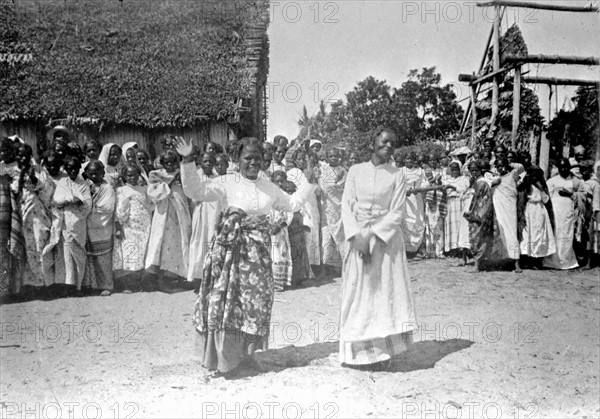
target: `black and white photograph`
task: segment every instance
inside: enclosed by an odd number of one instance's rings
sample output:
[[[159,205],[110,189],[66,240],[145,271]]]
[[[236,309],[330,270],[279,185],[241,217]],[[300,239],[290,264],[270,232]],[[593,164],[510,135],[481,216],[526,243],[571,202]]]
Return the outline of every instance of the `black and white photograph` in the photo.
[[[476,419],[600,418],[600,0],[0,0],[0,419],[48,418],[322,418]]]

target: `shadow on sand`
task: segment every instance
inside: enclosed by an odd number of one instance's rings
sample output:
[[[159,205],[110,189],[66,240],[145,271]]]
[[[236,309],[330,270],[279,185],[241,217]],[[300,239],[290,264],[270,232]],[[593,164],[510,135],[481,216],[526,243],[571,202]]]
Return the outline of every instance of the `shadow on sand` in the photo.
[[[262,352],[257,352],[254,357],[256,363],[252,365],[241,365],[230,375],[229,379],[239,379],[251,377],[266,373],[273,372],[277,373],[290,368],[321,365],[328,366],[338,366],[337,356],[331,356],[338,351],[339,343],[337,342],[317,343],[301,347],[292,346],[276,349],[272,349]],[[384,369],[379,368],[359,368],[364,371],[395,373],[403,373],[433,368],[438,361],[451,354],[470,347],[474,342],[462,339],[454,339],[443,341],[424,341],[414,343],[407,351],[392,359],[391,364]]]

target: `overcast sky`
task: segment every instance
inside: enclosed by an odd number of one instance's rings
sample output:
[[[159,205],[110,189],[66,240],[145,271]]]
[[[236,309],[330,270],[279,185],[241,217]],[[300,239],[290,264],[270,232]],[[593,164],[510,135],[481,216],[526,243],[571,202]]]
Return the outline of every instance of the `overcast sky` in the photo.
[[[454,83],[457,94],[462,98],[468,95],[468,85],[458,82],[458,73],[471,73],[478,70],[493,18],[493,8],[478,8],[473,1],[364,1],[358,0],[310,1],[271,1],[269,102],[268,139],[280,133],[293,139],[298,133],[297,121],[305,104],[310,115],[316,113],[319,101],[345,99],[345,94],[369,75],[385,80],[393,87],[398,87],[405,80],[410,69],[435,66],[442,75],[443,83]],[[503,30],[514,23],[518,23],[527,42],[530,54],[551,54],[600,56],[599,13],[563,13],[537,10],[509,8],[502,23]],[[542,65],[528,65],[529,75],[551,76],[588,79],[599,79],[598,67]],[[544,118],[548,118],[548,87],[536,85]],[[574,88],[558,88],[559,107],[572,95]],[[588,5],[589,1],[569,0],[565,1],[544,0],[545,3],[577,5]],[[552,113],[556,104],[553,98]]]

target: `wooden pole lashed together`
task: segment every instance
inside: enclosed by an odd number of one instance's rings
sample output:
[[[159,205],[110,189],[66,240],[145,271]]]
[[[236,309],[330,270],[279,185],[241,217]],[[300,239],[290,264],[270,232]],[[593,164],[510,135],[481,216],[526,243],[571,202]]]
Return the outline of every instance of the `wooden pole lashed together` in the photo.
[[[495,0],[485,2],[478,2],[477,7],[496,7],[500,6],[515,7],[554,11],[573,12],[599,12],[599,7],[591,5],[585,6],[572,6],[537,3],[521,1]]]
[[[561,55],[523,55],[507,54],[502,57],[502,61],[505,63],[516,63],[557,64],[582,65],[588,66],[600,64],[600,60],[596,57],[563,56]]]
[[[520,110],[521,88],[521,67],[516,67],[514,74],[513,97],[513,119],[512,123],[511,144],[512,149],[515,150],[516,148],[517,137],[520,123]]]
[[[477,129],[476,125],[477,121],[477,110],[476,106],[477,86],[474,84],[471,88],[471,113],[472,119],[471,138],[471,142],[470,146],[471,150],[475,150],[476,129]]]
[[[493,71],[497,73],[500,69],[500,7],[495,5],[495,13],[493,25],[494,36],[493,37]],[[496,75],[493,80],[492,103],[492,112],[490,120],[490,127],[493,128],[496,122],[499,110],[499,89],[498,78]]]

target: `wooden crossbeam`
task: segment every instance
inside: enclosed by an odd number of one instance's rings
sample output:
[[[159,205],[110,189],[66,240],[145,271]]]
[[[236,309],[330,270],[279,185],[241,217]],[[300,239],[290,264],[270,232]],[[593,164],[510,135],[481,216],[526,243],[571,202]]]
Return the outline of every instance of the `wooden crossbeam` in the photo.
[[[509,63],[536,63],[559,64],[593,65],[597,65],[600,64],[600,60],[596,57],[583,57],[571,56],[549,55],[530,55],[524,56],[520,55],[508,54],[503,57],[503,61]]]
[[[489,79],[493,78],[510,70],[510,68],[503,67],[496,71],[491,72],[484,75],[478,78],[474,75],[470,74],[459,74],[458,80],[462,82],[468,82],[472,85],[476,85],[481,83]]]
[[[572,6],[548,4],[519,1],[495,0],[485,2],[478,2],[477,7],[488,7],[501,6],[525,8],[556,11],[571,12],[599,12],[599,7],[591,5],[585,6]]]
[[[565,79],[560,78],[544,77],[523,77],[522,80],[525,83],[536,84],[559,85],[585,86],[595,86],[600,85],[600,81],[596,80],[591,80]]]

